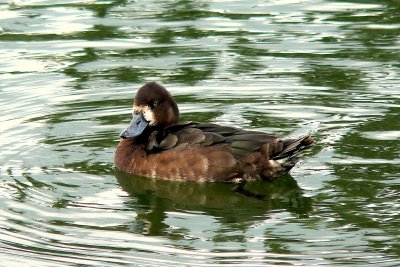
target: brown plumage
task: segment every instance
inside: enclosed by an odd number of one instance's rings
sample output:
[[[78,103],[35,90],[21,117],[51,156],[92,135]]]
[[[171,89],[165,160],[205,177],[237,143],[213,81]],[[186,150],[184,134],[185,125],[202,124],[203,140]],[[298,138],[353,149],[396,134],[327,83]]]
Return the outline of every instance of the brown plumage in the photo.
[[[118,169],[137,175],[171,180],[194,181],[228,181],[232,182],[247,181],[257,179],[273,179],[289,171],[297,162],[301,153],[312,146],[314,141],[310,135],[300,137],[296,139],[281,139],[279,136],[255,131],[247,131],[232,127],[222,126],[210,123],[190,122],[178,122],[179,111],[175,101],[165,88],[154,82],[143,85],[137,93],[134,103],[134,117],[128,129],[121,133],[121,139],[115,154],[115,164]]]

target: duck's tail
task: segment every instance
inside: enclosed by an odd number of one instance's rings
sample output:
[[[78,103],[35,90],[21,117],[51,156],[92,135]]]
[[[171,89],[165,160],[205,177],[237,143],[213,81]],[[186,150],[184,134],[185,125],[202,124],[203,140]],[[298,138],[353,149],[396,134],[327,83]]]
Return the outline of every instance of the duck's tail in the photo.
[[[312,147],[314,143],[314,139],[310,135],[306,135],[295,139],[288,139],[283,141],[283,150],[279,154],[275,155],[272,159],[280,163],[282,167],[283,167],[288,171],[297,163],[301,156],[302,152]]]

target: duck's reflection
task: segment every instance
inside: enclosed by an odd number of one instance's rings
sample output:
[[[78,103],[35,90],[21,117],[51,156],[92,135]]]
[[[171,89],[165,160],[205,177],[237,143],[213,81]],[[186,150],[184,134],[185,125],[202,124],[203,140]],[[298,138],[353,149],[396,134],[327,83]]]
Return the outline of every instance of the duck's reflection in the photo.
[[[166,235],[165,229],[169,227],[165,224],[166,212],[177,211],[197,211],[213,216],[222,224],[240,223],[245,227],[259,220],[268,217],[267,211],[274,210],[284,210],[295,214],[299,217],[306,216],[311,210],[311,199],[303,195],[302,191],[294,179],[289,175],[283,176],[273,182],[260,181],[245,184],[243,188],[238,189],[236,184],[218,183],[202,183],[167,181],[135,176],[116,171],[116,178],[123,189],[133,198],[125,203],[137,213],[134,232],[151,235]]]

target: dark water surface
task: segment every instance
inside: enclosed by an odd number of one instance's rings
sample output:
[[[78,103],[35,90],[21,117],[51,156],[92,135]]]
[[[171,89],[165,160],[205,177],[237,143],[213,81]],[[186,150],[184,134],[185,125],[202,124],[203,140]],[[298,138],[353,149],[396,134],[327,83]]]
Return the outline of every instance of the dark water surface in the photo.
[[[0,3],[0,266],[117,266],[126,265],[149,266],[256,266],[275,265],[282,266],[353,265],[400,266],[400,2],[391,0],[335,1],[324,0],[216,1],[73,1],[18,0]],[[247,185],[246,189],[266,196],[261,200],[233,192],[230,184],[201,184],[169,182],[130,177],[114,171],[113,156],[119,133],[129,121],[132,99],[137,88],[145,81],[161,81],[176,97],[184,120],[199,120],[293,136],[310,132],[317,138],[317,145],[292,172],[273,183],[260,182]]]

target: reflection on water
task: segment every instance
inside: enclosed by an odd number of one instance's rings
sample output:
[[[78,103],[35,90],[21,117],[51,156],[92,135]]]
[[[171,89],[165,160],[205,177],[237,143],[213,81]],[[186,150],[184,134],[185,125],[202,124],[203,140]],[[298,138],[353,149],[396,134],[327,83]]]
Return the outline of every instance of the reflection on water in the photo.
[[[0,3],[0,119],[0,205],[0,230],[1,266],[14,262],[19,265],[132,265],[201,265],[230,264],[235,266],[280,265],[363,265],[371,263],[383,266],[399,266],[399,214],[400,132],[398,127],[399,93],[399,37],[400,5],[395,1],[336,1],[320,0],[298,1],[146,1],[32,1]],[[132,97],[142,83],[154,80],[164,83],[179,103],[182,120],[206,121],[244,128],[295,136],[310,132],[317,138],[317,145],[290,174],[272,183],[260,182],[248,184],[241,193],[228,184],[192,184],[158,181],[114,172],[113,159],[118,134],[129,120]]]
[[[204,184],[175,182],[167,181],[159,181],[143,177],[137,177],[116,171],[116,176],[119,183],[126,192],[132,197],[136,199],[134,206],[138,205],[151,208],[143,212],[138,215],[137,220],[150,225],[146,227],[148,232],[140,231],[140,233],[152,235],[160,235],[168,230],[168,225],[163,224],[166,212],[183,210],[200,212],[214,216],[223,226],[229,228],[231,224],[242,225],[242,227],[256,223],[261,219],[265,219],[265,212],[270,210],[283,209],[294,213],[298,216],[304,216],[311,211],[311,205],[310,198],[303,196],[301,190],[294,179],[289,175],[283,177],[274,183],[266,182],[255,182],[246,184],[243,192],[236,189],[237,185],[217,183],[208,183]]]

